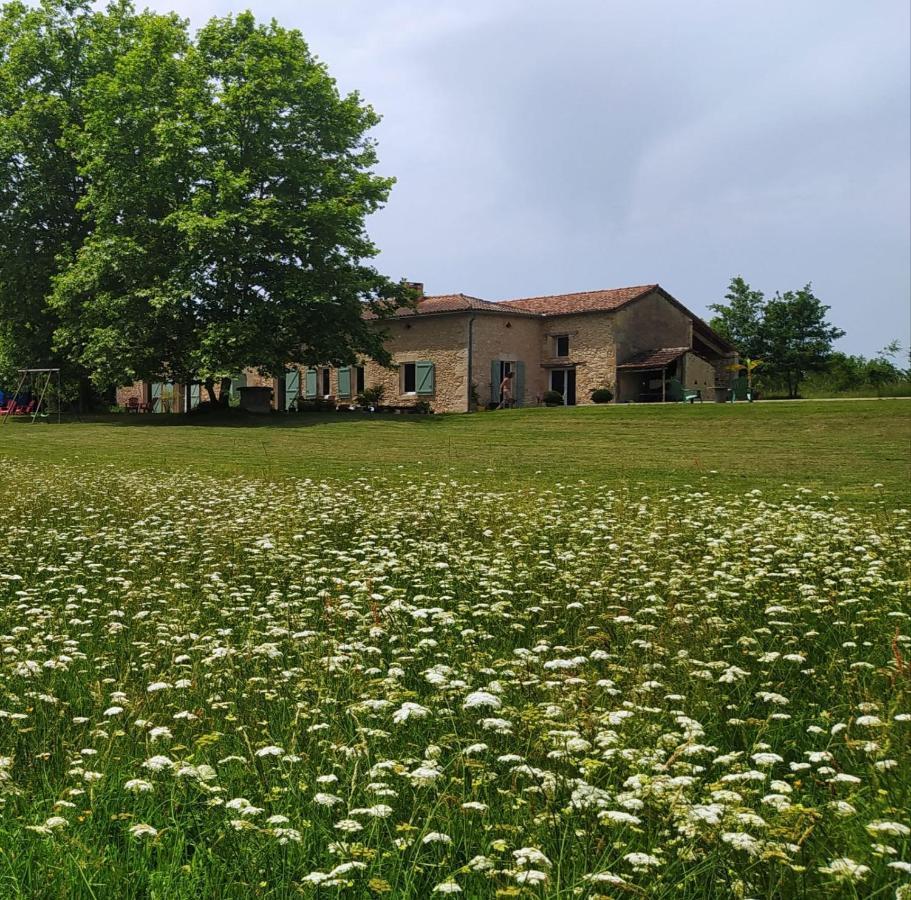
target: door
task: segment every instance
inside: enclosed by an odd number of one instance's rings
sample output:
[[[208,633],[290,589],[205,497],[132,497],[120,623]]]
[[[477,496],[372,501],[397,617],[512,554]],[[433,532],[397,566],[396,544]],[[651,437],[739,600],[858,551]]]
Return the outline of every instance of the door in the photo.
[[[576,370],[573,368],[565,369],[552,369],[550,379],[550,389],[562,395],[564,399],[564,405],[576,405]]]

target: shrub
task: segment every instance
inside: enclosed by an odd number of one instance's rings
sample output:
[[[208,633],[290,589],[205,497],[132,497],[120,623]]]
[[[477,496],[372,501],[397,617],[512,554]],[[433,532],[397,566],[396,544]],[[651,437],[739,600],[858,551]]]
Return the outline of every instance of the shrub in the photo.
[[[557,391],[549,390],[543,394],[543,401],[546,406],[560,406],[564,405],[564,398],[562,394]]]
[[[612,390],[608,388],[598,388],[591,391],[591,398],[593,402],[597,404],[608,403],[612,401],[614,397]]]
[[[361,393],[356,398],[359,405],[378,407],[382,402],[385,392],[385,388],[381,385],[374,385],[367,388]]]

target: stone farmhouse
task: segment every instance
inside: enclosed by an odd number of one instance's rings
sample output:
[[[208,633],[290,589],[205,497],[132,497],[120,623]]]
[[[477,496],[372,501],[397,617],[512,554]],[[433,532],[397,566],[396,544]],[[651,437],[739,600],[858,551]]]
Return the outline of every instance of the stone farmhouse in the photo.
[[[273,408],[290,410],[302,401],[320,399],[342,406],[352,405],[364,387],[384,386],[383,403],[402,408],[426,402],[435,412],[464,412],[498,402],[499,385],[506,373],[513,372],[515,406],[539,405],[546,391],[558,391],[566,405],[589,404],[594,389],[611,388],[615,402],[649,402],[670,399],[669,384],[699,391],[704,400],[724,399],[732,374],[729,367],[738,359],[735,348],[658,284],[493,302],[461,294],[423,296],[423,285],[414,285],[421,297],[414,308],[399,308],[393,318],[376,323],[386,331],[393,369],[365,359],[360,365],[336,368],[326,366],[290,371],[282,378],[267,379],[250,370],[236,378],[235,385],[271,387]],[[125,404],[131,396],[159,411],[180,411],[199,402],[199,386],[138,383],[118,391],[118,403]]]

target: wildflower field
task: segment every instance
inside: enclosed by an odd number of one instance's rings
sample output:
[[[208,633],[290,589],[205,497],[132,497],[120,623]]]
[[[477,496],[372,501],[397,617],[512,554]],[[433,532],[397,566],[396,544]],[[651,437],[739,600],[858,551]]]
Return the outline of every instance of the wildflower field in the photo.
[[[10,438],[0,500],[0,897],[52,898],[531,897],[767,898],[911,896],[911,506],[900,483],[900,442],[867,450],[894,455],[891,486],[862,470],[841,490],[805,486],[796,470],[775,491],[726,481],[724,469],[671,479],[639,479],[556,477],[493,482],[447,467],[400,463],[365,474],[232,478],[207,467],[93,462],[43,458],[42,441],[62,441],[65,427]],[[129,429],[148,449],[159,429]],[[571,452],[555,429],[553,458]]]

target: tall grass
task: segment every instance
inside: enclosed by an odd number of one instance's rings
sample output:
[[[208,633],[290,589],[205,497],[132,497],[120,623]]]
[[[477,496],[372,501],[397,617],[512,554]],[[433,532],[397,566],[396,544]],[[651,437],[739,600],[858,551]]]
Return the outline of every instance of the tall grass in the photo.
[[[0,896],[129,898],[357,896],[708,897],[892,896],[910,882],[911,630],[907,577],[911,520],[870,483],[860,505],[795,486],[774,501],[755,490],[719,492],[708,474],[687,487],[608,489],[573,480],[505,492],[411,471],[357,478],[234,482],[178,471],[171,474],[14,462],[1,488],[0,522],[6,542],[0,580]]]

